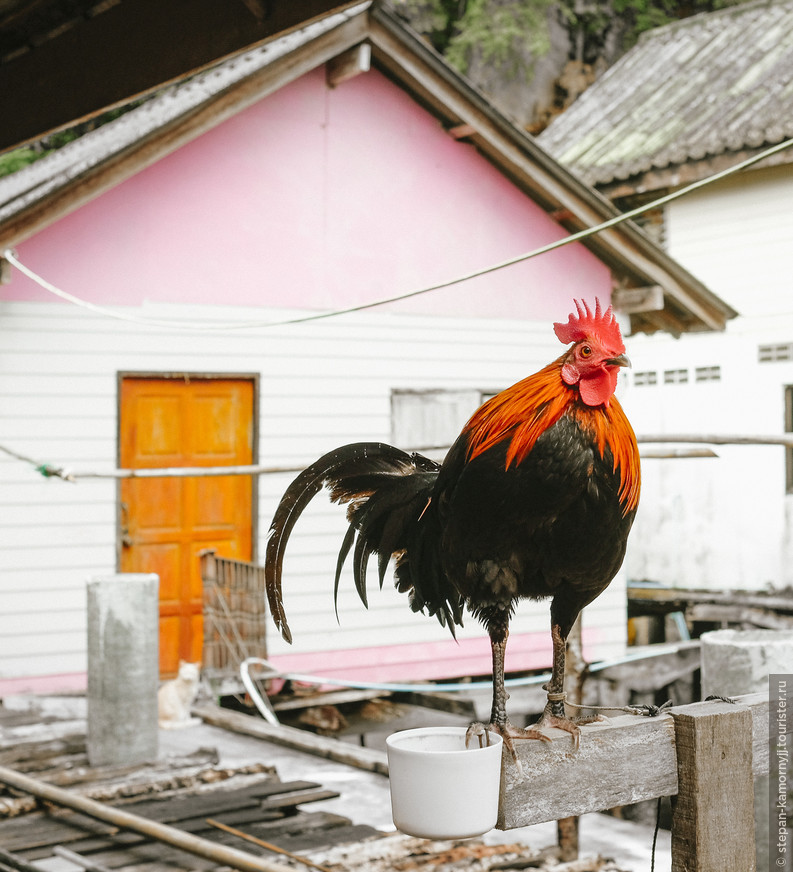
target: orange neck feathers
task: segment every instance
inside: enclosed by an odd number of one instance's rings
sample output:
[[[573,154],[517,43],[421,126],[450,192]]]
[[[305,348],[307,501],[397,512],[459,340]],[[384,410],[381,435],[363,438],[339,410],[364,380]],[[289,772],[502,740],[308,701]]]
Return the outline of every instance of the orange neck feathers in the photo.
[[[468,436],[468,457],[469,461],[506,439],[510,440],[506,458],[506,467],[523,462],[531,451],[538,438],[565,414],[573,417],[582,429],[589,434],[602,457],[608,445],[614,460],[614,470],[620,474],[620,495],[624,515],[638,507],[640,484],[640,468],[638,450],[633,430],[618,401],[613,396],[609,404],[591,407],[581,402],[578,387],[566,385],[561,376],[563,357],[487,401],[470,419],[464,431]]]

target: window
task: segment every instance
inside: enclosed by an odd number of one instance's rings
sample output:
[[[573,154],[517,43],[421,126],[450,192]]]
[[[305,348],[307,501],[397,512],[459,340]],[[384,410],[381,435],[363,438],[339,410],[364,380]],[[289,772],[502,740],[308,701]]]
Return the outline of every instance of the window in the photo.
[[[689,379],[689,374],[687,369],[673,369],[664,371],[664,384],[681,384],[688,383]]]
[[[635,373],[633,380],[635,386],[646,386],[657,385],[658,381],[658,374],[654,371],[641,371]]]
[[[720,366],[716,365],[711,366],[697,367],[695,371],[695,378],[696,382],[712,382],[721,380],[721,375]]]
[[[467,390],[393,390],[391,398],[391,419],[392,441],[394,445],[405,450],[427,449],[435,447],[449,447],[456,439],[465,423],[486,398],[494,393],[470,389]]]
[[[766,344],[758,346],[758,358],[760,363],[778,362],[789,361],[793,360],[793,343],[777,343],[775,344]]]

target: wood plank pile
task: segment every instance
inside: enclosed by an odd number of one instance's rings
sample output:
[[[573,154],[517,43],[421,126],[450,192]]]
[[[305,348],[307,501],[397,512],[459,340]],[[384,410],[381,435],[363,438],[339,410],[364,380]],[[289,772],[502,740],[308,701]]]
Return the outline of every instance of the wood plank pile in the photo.
[[[142,767],[89,767],[86,755],[84,722],[35,719],[20,713],[4,713],[1,720],[0,765],[187,833],[258,856],[279,859],[279,852],[300,852],[383,835],[370,826],[353,826],[348,818],[327,812],[305,810],[304,805],[339,796],[314,781],[280,781],[273,768],[258,763],[231,769],[218,768],[216,751],[206,748],[180,758],[171,758]],[[142,835],[103,822],[76,811],[58,807],[0,785],[0,870],[25,868],[25,863],[44,861],[44,868],[70,870],[89,867],[153,872],[220,869],[216,863]],[[62,859],[71,855],[72,863]]]
[[[353,826],[347,818],[325,812],[307,812],[299,806],[338,795],[310,781],[283,782],[270,775],[263,775],[258,782],[236,790],[218,790],[205,794],[167,797],[124,803],[125,810],[215,842],[246,850],[255,855],[276,855],[243,836],[263,841],[290,853],[380,835],[373,827]],[[27,862],[57,856],[56,846],[62,846],[93,864],[108,869],[135,869],[139,872],[156,872],[161,869],[214,869],[217,865],[140,835],[123,831],[75,812],[55,810],[34,812],[0,822],[0,845]]]
[[[496,872],[500,870],[530,870],[534,872],[629,872],[625,867],[608,858],[590,856],[567,862],[559,862],[558,849],[554,846],[544,850],[537,850],[524,844],[509,842],[488,844],[478,839],[436,841],[409,837],[398,833],[373,841],[367,841],[359,845],[342,844],[310,854],[311,861],[327,872]]]

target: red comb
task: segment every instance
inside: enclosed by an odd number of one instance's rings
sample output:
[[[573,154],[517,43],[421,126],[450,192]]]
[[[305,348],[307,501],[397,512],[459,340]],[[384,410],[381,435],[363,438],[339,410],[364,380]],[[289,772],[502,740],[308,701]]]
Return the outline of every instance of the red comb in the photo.
[[[625,349],[618,323],[610,305],[603,313],[599,298],[595,298],[595,311],[593,312],[585,301],[574,300],[577,312],[570,315],[567,323],[554,322],[554,331],[561,342],[567,344],[580,341],[588,337],[597,337],[603,344],[616,353],[623,353]]]

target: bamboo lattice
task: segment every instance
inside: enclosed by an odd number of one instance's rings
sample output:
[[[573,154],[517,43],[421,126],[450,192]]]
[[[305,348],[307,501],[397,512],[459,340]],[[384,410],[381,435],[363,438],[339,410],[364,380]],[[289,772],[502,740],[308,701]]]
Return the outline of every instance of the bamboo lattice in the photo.
[[[204,638],[202,663],[205,674],[212,680],[223,679],[238,679],[240,663],[248,657],[266,658],[266,621],[264,568],[252,563],[217,556],[213,550],[207,550],[200,554],[200,566],[203,589]]]

